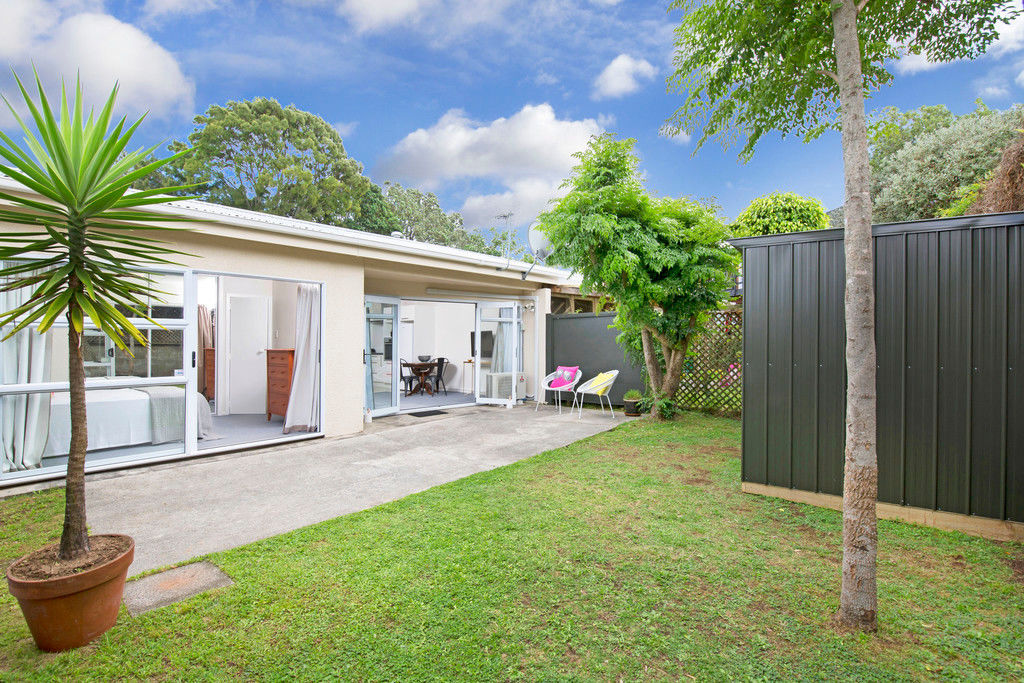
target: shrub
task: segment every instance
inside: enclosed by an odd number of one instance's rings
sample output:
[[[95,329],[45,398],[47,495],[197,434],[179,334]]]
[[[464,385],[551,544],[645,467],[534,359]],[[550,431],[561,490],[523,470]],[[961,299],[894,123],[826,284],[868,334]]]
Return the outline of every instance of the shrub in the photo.
[[[624,395],[624,400],[633,401],[638,401],[642,399],[643,395],[639,390],[635,389],[631,389],[626,391]]]
[[[1018,135],[1018,131],[1024,124],[1024,109],[1016,107],[1002,112],[985,108],[959,118],[949,126],[924,134],[892,155],[891,159],[872,181],[877,193],[874,197],[874,222],[893,222],[935,217],[961,199],[965,188],[982,180],[996,166],[1003,151]]]
[[[830,224],[827,212],[819,200],[790,193],[775,192],[755,199],[739,216],[731,227],[735,236],[758,236],[829,228]]]
[[[1004,150],[999,164],[989,179],[983,184],[979,183],[975,195],[976,200],[969,208],[969,213],[992,213],[1024,210],[1024,137],[1019,137]]]

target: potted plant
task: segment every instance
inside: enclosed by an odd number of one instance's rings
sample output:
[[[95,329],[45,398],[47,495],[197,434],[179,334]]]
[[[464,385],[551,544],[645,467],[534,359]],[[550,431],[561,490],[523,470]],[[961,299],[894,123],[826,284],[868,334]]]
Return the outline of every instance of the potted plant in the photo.
[[[0,312],[0,327],[5,341],[22,332],[45,334],[62,315],[68,322],[71,437],[65,485],[65,514],[60,541],[19,558],[7,569],[8,589],[17,598],[38,647],[55,652],[78,647],[100,636],[116,622],[128,568],[133,558],[134,540],[124,535],[87,536],[84,462],[88,443],[86,412],[86,385],[81,343],[87,320],[129,354],[128,336],[145,346],[147,339],[129,320],[129,315],[150,320],[147,300],[160,299],[144,269],[148,264],[171,263],[166,256],[179,253],[138,229],[169,218],[140,210],[142,206],[180,199],[163,193],[183,190],[179,187],[130,192],[131,184],[176,157],[145,163],[156,148],[124,152],[142,119],[126,128],[124,117],[111,128],[116,85],[101,111],[83,116],[83,92],[78,83],[71,106],[62,87],[59,113],[52,110],[37,73],[38,101],[34,100],[16,74],[15,78],[35,130],[31,129],[4,98],[25,135],[24,148],[0,131],[0,171],[44,197],[43,202],[0,190],[0,198],[14,206],[0,208],[0,221],[25,226],[20,232],[0,232],[0,282],[5,291],[22,290],[24,302],[12,310]]]
[[[641,392],[635,389],[631,389],[624,393],[624,411],[627,416],[635,417],[640,415],[640,410],[639,405],[643,397]]]

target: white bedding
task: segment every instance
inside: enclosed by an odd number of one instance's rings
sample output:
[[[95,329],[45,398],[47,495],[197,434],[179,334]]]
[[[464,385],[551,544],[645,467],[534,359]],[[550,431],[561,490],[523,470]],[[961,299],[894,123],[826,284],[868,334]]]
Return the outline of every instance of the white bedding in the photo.
[[[88,451],[153,443],[154,433],[150,395],[143,391],[129,388],[90,390],[87,395]],[[51,395],[49,431],[43,457],[62,456],[68,453],[70,445],[70,400],[68,392],[59,392]],[[204,397],[198,400],[200,415],[200,438],[216,438],[205,429],[209,423],[209,405]],[[170,439],[167,434],[169,425],[160,430],[161,441],[176,440],[183,438],[183,423],[176,429],[181,435]],[[179,387],[168,387],[183,392]],[[204,411],[208,417],[204,421]]]

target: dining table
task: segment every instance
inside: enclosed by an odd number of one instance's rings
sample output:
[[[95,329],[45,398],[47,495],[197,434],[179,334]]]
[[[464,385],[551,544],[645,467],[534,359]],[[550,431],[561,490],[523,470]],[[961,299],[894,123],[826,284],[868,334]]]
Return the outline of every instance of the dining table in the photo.
[[[409,396],[425,391],[430,395],[434,394],[433,388],[429,380],[432,373],[436,371],[437,365],[437,360],[422,362],[403,362],[403,367],[407,368],[415,375],[417,382],[415,386],[404,395]]]

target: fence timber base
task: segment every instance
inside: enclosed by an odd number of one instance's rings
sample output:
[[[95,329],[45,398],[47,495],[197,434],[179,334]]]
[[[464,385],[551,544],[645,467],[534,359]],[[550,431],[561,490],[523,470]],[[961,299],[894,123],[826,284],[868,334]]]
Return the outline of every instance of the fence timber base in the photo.
[[[956,531],[993,540],[1024,542],[1024,523],[939,511],[880,502],[876,505],[878,518],[908,522],[950,531]],[[741,490],[746,493],[768,496],[838,510],[842,510],[842,497],[834,495],[748,482],[742,482]]]

